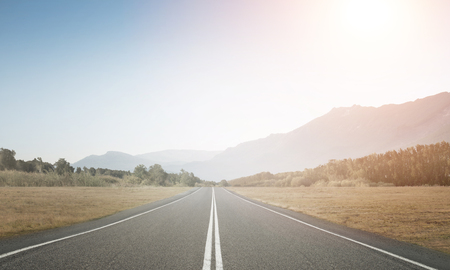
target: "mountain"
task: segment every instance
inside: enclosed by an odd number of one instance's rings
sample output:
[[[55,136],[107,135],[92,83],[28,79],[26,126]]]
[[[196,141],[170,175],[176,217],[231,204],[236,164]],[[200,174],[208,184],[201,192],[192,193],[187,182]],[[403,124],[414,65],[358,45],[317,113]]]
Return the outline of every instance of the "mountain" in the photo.
[[[144,154],[136,155],[135,157],[143,158],[150,161],[156,161],[163,164],[184,164],[190,162],[201,161],[205,161],[211,159],[222,151],[212,151],[190,150],[165,150],[163,151],[153,152]]]
[[[185,163],[208,160],[222,151],[211,151],[189,150],[166,150],[164,151],[160,151],[137,155],[135,156],[121,152],[114,151],[110,151],[103,155],[92,155],[82,159],[71,165],[74,167],[84,167],[105,168],[119,170],[133,171],[137,165],[142,164],[149,166],[156,164],[162,165],[169,172],[178,172]]]
[[[246,142],[226,150],[207,161],[190,163],[183,166],[185,170],[193,172],[202,179],[218,181],[222,179],[232,179],[265,171],[273,173],[302,170],[306,168],[312,168],[325,163],[332,159],[356,158],[375,153],[382,153],[386,151],[409,147],[418,144],[429,144],[439,142],[443,140],[450,141],[450,93],[445,92],[436,95],[397,105],[392,104],[379,107],[364,107],[355,105],[351,107],[335,108],[328,113],[288,133],[271,135],[262,139]]]
[[[136,166],[140,164],[147,164],[147,160],[143,158],[133,156],[122,152],[113,151],[109,151],[103,155],[92,155],[84,158],[72,164],[73,168],[79,167],[83,168],[84,167],[91,168],[89,167],[100,168],[106,168],[116,170],[124,170],[129,171],[127,170],[133,171]]]

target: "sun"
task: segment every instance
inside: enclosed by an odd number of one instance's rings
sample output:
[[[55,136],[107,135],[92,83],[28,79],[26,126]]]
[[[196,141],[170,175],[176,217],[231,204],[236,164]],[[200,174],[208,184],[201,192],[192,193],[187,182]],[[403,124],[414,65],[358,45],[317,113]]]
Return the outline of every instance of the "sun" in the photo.
[[[382,31],[387,29],[393,18],[392,13],[392,7],[389,3],[389,1],[377,0],[351,0],[345,5],[343,14],[344,18],[344,21],[349,29],[355,31],[368,33]]]

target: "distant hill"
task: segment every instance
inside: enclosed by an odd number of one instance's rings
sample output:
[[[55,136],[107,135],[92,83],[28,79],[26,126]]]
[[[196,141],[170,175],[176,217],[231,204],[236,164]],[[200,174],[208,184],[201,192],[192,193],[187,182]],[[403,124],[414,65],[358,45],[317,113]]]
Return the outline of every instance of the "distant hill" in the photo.
[[[165,151],[152,152],[144,154],[136,155],[135,157],[143,158],[150,161],[156,161],[165,164],[184,164],[190,162],[200,161],[204,161],[209,160],[221,152],[222,151],[212,151],[190,150],[163,150]]]
[[[110,151],[103,155],[92,155],[84,158],[70,165],[76,168],[77,167],[81,167],[81,168],[85,167],[90,168],[90,167],[99,168],[106,168],[116,170],[124,170],[129,171],[127,170],[133,171],[136,166],[140,164],[146,164],[147,160],[142,158],[136,157],[122,152]]]
[[[262,139],[246,142],[226,150],[207,161],[184,164],[183,168],[194,173],[202,179],[218,181],[222,179],[232,179],[265,171],[273,173],[301,170],[314,167],[326,163],[331,159],[356,158],[375,153],[381,153],[420,144],[430,144],[439,142],[443,140],[450,141],[450,93],[445,92],[437,95],[398,105],[385,105],[377,108],[373,107],[364,107],[355,105],[351,107],[335,108],[328,113],[288,133],[271,135]]]
[[[221,151],[210,151],[188,150],[166,150],[164,151],[160,151],[137,155],[135,156],[121,152],[114,151],[110,151],[103,155],[92,155],[84,158],[72,164],[73,167],[82,167],[106,168],[116,170],[128,170],[133,171],[136,166],[143,163],[147,167],[151,165],[159,164],[165,167],[169,168],[168,172],[178,172],[182,165],[189,162],[202,161],[209,160]]]

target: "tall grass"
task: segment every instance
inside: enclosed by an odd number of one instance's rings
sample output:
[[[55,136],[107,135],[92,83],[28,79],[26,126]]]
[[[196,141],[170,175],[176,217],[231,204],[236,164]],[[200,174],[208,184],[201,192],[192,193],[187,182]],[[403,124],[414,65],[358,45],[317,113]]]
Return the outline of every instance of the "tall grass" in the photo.
[[[75,186],[98,187],[103,187],[115,185],[123,186],[132,185],[132,183],[128,183],[127,179],[122,179],[110,176],[102,175],[97,175],[93,176],[88,173],[83,172],[78,174],[76,173],[60,175],[54,172],[44,173],[31,173],[7,170],[5,171],[0,171],[0,186],[21,187],[38,187]]]
[[[391,186],[395,186],[391,183],[377,182],[371,182],[365,178],[347,179],[332,178],[328,180],[321,179],[319,180],[315,180],[303,176],[299,177],[293,177],[288,173],[279,173],[281,174],[272,175],[272,178],[264,179],[259,178],[250,176],[251,177],[244,177],[234,180],[229,181],[231,186],[254,187],[370,187]],[[291,174],[295,174],[295,172]]]
[[[90,187],[0,187],[0,239],[6,237],[60,227],[95,219],[110,215],[123,210],[128,209],[151,202],[170,197],[190,189],[190,187],[150,187],[106,187],[102,188]]]

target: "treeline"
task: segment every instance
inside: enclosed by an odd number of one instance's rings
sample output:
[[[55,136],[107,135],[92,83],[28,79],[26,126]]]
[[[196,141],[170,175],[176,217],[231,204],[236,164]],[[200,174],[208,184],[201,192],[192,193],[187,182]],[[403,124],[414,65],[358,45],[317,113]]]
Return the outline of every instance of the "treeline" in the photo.
[[[108,186],[112,185],[129,186],[143,185],[162,186],[213,186],[218,184],[214,182],[201,180],[193,174],[183,170],[179,173],[166,173],[160,165],[156,164],[147,168],[143,165],[138,165],[133,172],[120,170],[114,170],[102,168],[73,167],[63,158],[59,159],[56,163],[52,164],[44,161],[39,157],[29,161],[15,160],[16,151],[7,149],[0,148],[0,186]],[[227,185],[224,179],[219,185]]]
[[[147,185],[170,186],[178,185],[185,186],[213,186],[217,185],[222,186],[228,186],[228,182],[225,180],[223,180],[218,183],[212,181],[208,181],[202,180],[193,174],[182,169],[180,173],[168,173],[164,171],[161,165],[157,164],[151,166],[147,169],[143,164],[136,166],[133,173],[134,180],[133,178],[134,183],[139,184]]]
[[[44,162],[40,157],[34,159],[30,161],[18,160],[15,159],[16,151],[7,149],[0,148],[0,171],[8,170],[12,170],[21,172],[34,173],[49,173],[54,172],[60,175],[69,174],[74,172],[79,174],[83,172],[91,175],[92,176],[99,175],[103,175],[115,177],[122,179],[125,175],[130,175],[132,174],[128,171],[99,168],[96,169],[92,167],[91,168],[83,167],[84,168],[77,167],[76,171],[64,158],[60,158],[56,163],[52,164],[48,162]]]
[[[230,185],[237,186],[351,186],[368,186],[385,185],[406,186],[437,185],[446,186],[450,185],[450,144],[444,141],[440,143],[428,145],[419,145],[405,149],[395,150],[380,154],[373,154],[360,158],[355,159],[331,160],[326,164],[312,169],[306,169],[302,171],[273,174],[266,172],[261,173],[248,177],[244,177],[229,181]]]
[[[165,172],[159,163],[152,166],[150,166],[147,171],[147,167],[141,164],[134,169],[133,176],[134,177],[133,182],[136,184],[150,185],[165,186],[182,185],[187,186],[194,186],[201,183],[205,184],[205,181],[203,181],[192,173],[189,173],[183,170],[178,174]]]

